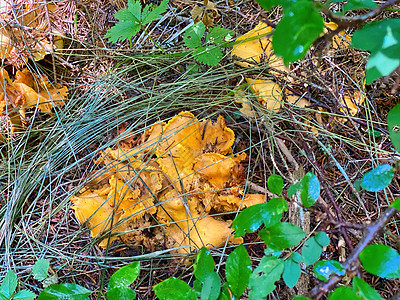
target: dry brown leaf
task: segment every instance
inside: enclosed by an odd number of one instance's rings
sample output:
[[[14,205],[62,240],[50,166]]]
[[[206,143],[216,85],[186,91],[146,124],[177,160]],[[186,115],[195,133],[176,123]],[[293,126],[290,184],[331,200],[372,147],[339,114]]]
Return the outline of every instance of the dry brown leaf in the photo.
[[[352,116],[355,116],[358,112],[358,105],[360,105],[364,102],[365,98],[364,94],[361,92],[355,89],[354,93],[351,93],[351,96],[346,95],[341,98],[339,102],[340,107],[339,108],[340,111],[347,115],[348,114]]]
[[[46,4],[46,2],[36,0],[32,1],[22,0],[17,0],[12,6],[8,5],[2,6],[0,12],[0,20],[7,24],[0,29],[0,58],[5,60],[6,64],[11,64],[18,68],[22,67],[26,62],[29,57],[36,61],[43,59],[45,55],[51,53],[55,50],[63,48],[62,32],[57,29],[55,20],[61,17],[56,13],[57,7],[55,4]]]
[[[213,2],[206,0],[204,2],[204,7],[200,8],[197,4],[191,11],[191,15],[194,22],[195,23],[202,21],[206,27],[211,27],[214,25],[214,21],[218,18],[220,17],[218,10]]]
[[[216,247],[225,242],[231,234],[230,221],[221,220],[209,215],[210,211],[227,212],[266,201],[264,195],[247,195],[242,199],[245,176],[241,163],[247,158],[245,152],[235,156],[225,156],[231,153],[234,140],[234,132],[227,127],[223,118],[220,115],[215,123],[209,120],[198,121],[190,112],[182,112],[165,123],[157,123],[143,133],[141,145],[133,149],[107,149],[96,163],[107,165],[99,179],[92,180],[84,190],[91,190],[100,196],[108,193],[104,200],[113,208],[114,215],[118,217],[119,225],[112,229],[112,233],[133,230],[122,234],[121,240],[156,247],[154,243],[149,241],[143,234],[139,234],[138,219],[153,220],[154,224],[163,224],[165,236],[163,241],[174,247],[187,246],[179,249],[179,252],[191,251],[197,246]],[[86,208],[87,201],[78,201],[83,196],[74,196],[74,210],[78,212],[81,204],[83,212],[92,211],[92,207]],[[97,218],[89,224],[94,227],[97,221],[100,228],[105,219]],[[89,217],[85,214],[77,217],[82,224]],[[156,240],[160,241],[161,231],[155,229]],[[237,242],[240,240],[230,237],[229,242]],[[111,218],[103,213],[102,218]],[[92,237],[99,232],[92,232]],[[149,155],[156,157],[149,159]]]

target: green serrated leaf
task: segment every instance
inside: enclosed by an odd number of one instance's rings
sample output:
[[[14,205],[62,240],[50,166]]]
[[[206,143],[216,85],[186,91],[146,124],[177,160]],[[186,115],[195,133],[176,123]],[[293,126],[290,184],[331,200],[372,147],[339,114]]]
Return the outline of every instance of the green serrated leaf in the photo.
[[[233,220],[232,227],[235,231],[235,237],[243,236],[247,232],[253,232],[256,230],[264,223],[267,228],[279,222],[282,216],[283,211],[287,211],[287,202],[282,198],[274,198],[269,201],[270,202],[258,204],[249,207],[240,212],[238,216]]]
[[[290,5],[284,8],[284,13],[283,17],[276,27],[273,37],[272,45],[276,55],[281,56],[286,64],[295,61],[304,57],[310,46],[319,36],[323,31],[323,20],[321,15],[317,9],[314,6],[313,2],[309,0],[298,0],[294,5]]]
[[[139,0],[128,0],[128,10],[132,15],[133,19],[126,21],[133,21],[138,23],[142,20],[141,13],[142,8],[141,4]]]
[[[349,0],[343,7],[343,11],[345,12],[350,10],[367,9],[372,9],[376,7],[376,3],[372,0]]]
[[[387,119],[388,127],[389,131],[390,139],[393,145],[398,152],[400,152],[400,103],[399,103],[389,111]]]
[[[297,296],[292,299],[294,300],[312,300],[310,298],[303,296]]]
[[[204,300],[216,300],[218,297],[220,293],[221,287],[221,280],[217,273],[213,272],[208,274],[208,275],[204,280],[202,284],[201,295],[201,299]]]
[[[301,269],[298,263],[295,262],[291,259],[289,259],[285,261],[284,265],[284,269],[282,277],[286,284],[288,286],[291,288],[295,286],[300,276],[301,270]]]
[[[146,10],[146,13],[143,12],[142,15],[142,25],[145,25],[159,18],[161,18],[163,13],[165,13],[168,7],[168,0],[163,0],[160,4],[160,5],[154,8],[150,11]],[[146,8],[148,6],[147,4]]]
[[[196,300],[196,294],[194,290],[185,282],[181,280],[174,277],[171,277],[154,286],[153,289],[157,297],[161,300]]]
[[[130,288],[129,287],[125,287],[121,286],[123,287],[116,287],[108,290],[106,295],[108,300],[124,299],[125,300],[134,300],[136,297],[136,292]]]
[[[205,32],[205,27],[204,23],[200,22],[194,24],[189,28],[188,28],[184,34],[183,39],[185,46],[189,48],[197,48],[202,46],[202,44],[201,40]]]
[[[252,271],[250,258],[243,244],[241,244],[229,255],[226,261],[226,267],[225,271],[226,275],[226,279],[229,285],[229,287],[235,297],[236,297],[238,300],[245,290],[247,286],[249,281],[250,275]]]
[[[69,300],[85,300],[89,299],[89,294],[90,296],[91,291],[77,284],[71,283],[64,283],[62,284],[58,284],[49,286],[40,293],[37,300],[58,300],[62,299]]]
[[[289,248],[296,245],[304,238],[305,234],[303,230],[299,227],[293,224],[285,222],[280,223],[276,224],[267,228],[262,229],[259,233],[259,235],[267,245],[272,244],[277,246],[282,249]]]
[[[126,40],[132,38],[141,28],[140,24],[139,24],[135,22],[128,21],[125,21],[118,23],[112,27],[108,30],[104,38],[108,38],[110,42],[116,42]]]
[[[203,282],[214,270],[215,263],[210,252],[210,251],[206,249],[208,248],[202,247],[200,251],[198,253],[196,257],[196,261],[193,267],[194,267],[194,274],[196,278],[197,279],[201,282]]]
[[[267,182],[268,190],[273,193],[279,195],[282,193],[284,183],[282,178],[280,175],[274,174],[270,176],[269,176],[267,180]]]
[[[377,291],[370,286],[364,281],[362,279],[358,277],[354,277],[353,280],[353,289],[354,291],[360,299],[365,300],[380,300],[382,299]]]
[[[36,298],[37,296],[36,294],[31,291],[24,289],[25,290],[21,290],[16,294],[14,295],[12,299],[15,300],[32,300]]]
[[[323,281],[328,281],[330,276],[333,274],[340,275],[338,276],[343,276],[345,273],[345,271],[341,264],[337,261],[333,260],[325,260],[323,261],[319,261],[314,265],[313,270],[317,278]]]
[[[137,21],[135,16],[127,9],[122,9],[118,11],[114,14],[114,17],[121,22],[124,21]]]
[[[313,173],[309,172],[303,177],[303,178],[301,182],[301,189],[300,196],[302,203],[304,207],[309,207],[313,205],[318,199],[320,194],[320,186],[319,182],[317,178]]]
[[[193,53],[194,57],[198,62],[203,63],[210,66],[216,66],[221,61],[222,57],[222,53],[220,48],[215,46],[208,46],[204,47],[200,47],[194,50]]]
[[[9,269],[4,278],[0,286],[0,293],[4,295],[5,297],[10,298],[15,291],[17,286],[17,277],[14,271],[10,269]]]
[[[235,33],[233,31],[225,28],[219,27],[221,26],[217,26],[211,29],[209,34],[207,34],[206,39],[206,44],[222,44],[228,42],[227,37],[233,37],[231,36]]]
[[[360,254],[360,260],[363,266],[369,273],[385,278],[396,278],[400,277],[400,256],[398,252],[392,248],[388,246],[381,244],[374,244],[366,247]]]
[[[329,245],[330,244],[330,240],[328,236],[325,232],[320,231],[315,234],[315,240],[321,247],[325,247]]]
[[[249,295],[249,299],[266,299],[267,295],[271,293],[275,288],[275,282],[280,279],[282,273],[284,269],[284,261],[275,257],[268,257],[264,256],[261,260],[259,265],[253,272],[250,277],[249,284],[249,288],[250,290]]]
[[[36,262],[32,267],[32,274],[36,280],[41,281],[47,278],[48,274],[48,270],[50,265],[49,261],[46,259],[41,259],[37,261]]]
[[[352,289],[348,287],[344,286],[337,288],[334,292],[329,295],[328,299],[331,300],[340,300],[349,299],[360,300],[360,299]]]
[[[110,278],[108,285],[108,289],[112,289],[122,287],[126,287],[133,283],[136,279],[139,274],[140,270],[140,261],[136,261],[128,265],[122,267],[115,272],[114,273]]]
[[[388,75],[400,65],[400,58],[398,54],[400,50],[400,19],[384,19],[382,20],[374,21],[365,25],[364,27],[354,33],[352,39],[352,45],[357,48],[371,52],[366,68],[366,83],[369,84],[379,77]]]
[[[364,175],[362,179],[361,186],[364,189],[368,191],[375,192],[382,190],[388,186],[391,182],[394,176],[394,170],[390,165],[386,164],[379,166],[368,172]]]
[[[302,249],[302,256],[304,261],[306,265],[311,265],[315,263],[320,257],[322,252],[322,247],[315,239],[315,237],[311,237],[303,244]]]

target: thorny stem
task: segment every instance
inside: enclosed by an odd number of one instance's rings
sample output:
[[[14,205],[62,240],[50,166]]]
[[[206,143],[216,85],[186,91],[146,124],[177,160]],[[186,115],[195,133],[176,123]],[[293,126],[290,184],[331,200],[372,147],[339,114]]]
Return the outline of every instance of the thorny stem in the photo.
[[[385,226],[389,219],[396,213],[396,209],[390,206],[376,221],[366,228],[363,237],[347,259],[342,265],[346,271],[347,274],[358,267],[358,258],[361,252],[375,237]],[[335,287],[341,280],[344,276],[335,275],[326,282],[321,283],[315,287],[309,292],[308,297],[315,299],[320,299],[324,295],[330,291],[332,291]]]

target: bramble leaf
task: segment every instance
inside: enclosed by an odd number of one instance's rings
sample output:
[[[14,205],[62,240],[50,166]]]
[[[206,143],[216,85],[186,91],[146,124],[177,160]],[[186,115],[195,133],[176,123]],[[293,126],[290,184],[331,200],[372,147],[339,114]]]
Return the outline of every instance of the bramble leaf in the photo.
[[[325,232],[321,231],[315,234],[315,239],[318,244],[322,247],[325,247],[329,245],[330,244],[330,240],[328,236]]]
[[[267,228],[279,222],[282,216],[283,211],[287,211],[287,202],[282,198],[274,198],[269,201],[270,202],[258,204],[249,207],[240,212],[238,216],[233,220],[232,227],[235,231],[235,237],[242,236],[247,232],[253,232],[259,228],[263,223]]]
[[[390,165],[386,164],[377,167],[368,172],[364,175],[362,179],[361,186],[364,189],[368,191],[375,192],[382,190],[388,186],[391,182],[394,176],[394,170]]]
[[[273,37],[272,44],[276,55],[281,56],[286,64],[295,61],[304,57],[310,46],[319,36],[323,31],[323,20],[321,15],[317,9],[314,6],[313,2],[308,0],[300,0],[295,3],[284,8],[284,13],[283,17],[276,27]]]
[[[52,285],[44,289],[39,295],[37,300],[57,300],[61,299],[78,300],[85,300],[89,299],[89,294],[90,296],[91,291],[77,284],[73,283],[65,283],[59,284]]]
[[[354,47],[368,51],[371,53],[366,67],[366,83],[368,84],[379,78],[379,77],[388,75],[400,65],[400,59],[398,55],[400,51],[400,19],[384,19],[382,20],[374,21],[365,25],[365,26],[358,30],[353,34],[352,43]]]
[[[282,276],[287,286],[291,288],[295,286],[300,276],[301,270],[301,269],[298,263],[295,262],[291,259],[289,259],[285,261],[284,266],[284,270]]]
[[[248,284],[250,275],[252,271],[250,258],[243,244],[241,244],[229,255],[226,261],[226,267],[225,271],[226,275],[226,279],[229,285],[231,291],[238,300],[245,290]]]
[[[263,229],[259,233],[259,235],[267,245],[272,244],[277,246],[282,249],[289,248],[296,245],[304,238],[305,234],[303,230],[299,227],[293,224],[285,222],[282,222]]]
[[[337,261],[333,260],[323,260],[325,261],[320,261],[315,264],[313,268],[314,273],[318,279],[322,280],[323,281],[328,281],[329,277],[333,274],[336,274],[341,276],[345,274],[345,271],[341,264]]]
[[[221,287],[221,280],[217,273],[215,272],[210,272],[207,277],[205,277],[202,283],[201,296],[200,298],[206,300],[216,300],[218,297],[220,293]]]
[[[303,177],[303,178],[301,182],[301,189],[300,196],[303,206],[307,208],[308,207],[312,206],[318,199],[320,194],[320,184],[317,178],[313,173],[309,172]]]
[[[382,299],[377,291],[360,278],[358,277],[354,277],[353,280],[353,289],[360,298],[364,300],[380,300]]]
[[[193,267],[194,267],[194,274],[196,278],[197,279],[201,282],[203,282],[207,276],[209,276],[214,270],[215,263],[210,252],[210,251],[206,249],[208,248],[202,247],[200,251],[198,253],[196,257],[196,261]]]
[[[360,300],[363,298],[358,297],[355,292],[351,288],[344,286],[337,288],[334,292],[330,294],[328,300],[336,300],[349,299]]]
[[[315,263],[320,257],[322,252],[322,246],[316,241],[315,237],[311,237],[303,244],[302,249],[302,256],[304,261],[306,265],[311,265]]]
[[[400,211],[400,198],[397,199],[393,202],[391,203],[390,207],[393,207],[399,211]]]
[[[278,195],[282,193],[284,183],[282,178],[280,175],[274,174],[270,176],[269,176],[267,180],[268,190],[273,193]]]
[[[265,256],[261,259],[260,263],[250,276],[249,285],[248,285],[250,290],[249,295],[249,299],[266,299],[266,296],[272,292],[275,288],[275,282],[280,279],[282,273],[284,269],[284,264],[283,260],[275,257],[269,257]]]
[[[122,287],[116,287],[111,289],[107,291],[107,299],[111,300],[112,299],[121,299],[132,300],[136,298],[136,292],[130,288],[121,286]]]
[[[398,252],[392,248],[388,246],[381,244],[374,244],[366,247],[360,254],[360,260],[363,266],[369,273],[385,278],[396,278],[400,277],[400,256]]]
[[[139,274],[140,270],[140,261],[136,261],[128,265],[122,267],[115,272],[114,273],[110,278],[108,285],[108,289],[112,289],[122,287],[126,287],[133,283],[136,279]]]
[[[393,145],[398,152],[400,152],[400,104],[398,104],[390,110],[388,114],[387,120],[390,138],[391,142],[392,141]]]
[[[174,277],[171,277],[167,279],[154,286],[153,289],[157,297],[161,300],[170,300],[173,294],[173,299],[180,300],[196,300],[196,293],[187,283],[182,280],[178,279]]]
[[[367,9],[367,8],[372,9],[376,7],[376,3],[372,0],[349,0],[343,7],[343,11],[345,12],[350,10]]]

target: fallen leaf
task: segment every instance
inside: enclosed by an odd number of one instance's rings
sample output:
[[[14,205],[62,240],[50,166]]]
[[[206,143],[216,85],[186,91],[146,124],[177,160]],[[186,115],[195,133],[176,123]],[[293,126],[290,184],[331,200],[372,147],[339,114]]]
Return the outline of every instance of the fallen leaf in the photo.
[[[216,19],[220,17],[218,10],[213,2],[206,0],[204,2],[204,7],[200,8],[197,4],[191,11],[191,15],[194,22],[195,23],[199,22],[201,21],[208,28],[213,26]]]
[[[7,3],[0,8],[0,20],[6,24],[8,24],[0,29],[0,58],[4,60],[6,64],[10,64],[18,68],[22,67],[30,57],[34,62],[43,59],[45,55],[51,53],[56,50],[63,48],[62,32],[57,29],[57,19],[61,17],[56,13],[57,5],[53,4],[49,4],[36,0],[33,1],[19,0],[12,3],[12,7]]]

